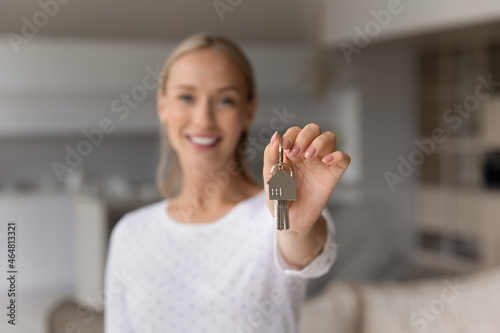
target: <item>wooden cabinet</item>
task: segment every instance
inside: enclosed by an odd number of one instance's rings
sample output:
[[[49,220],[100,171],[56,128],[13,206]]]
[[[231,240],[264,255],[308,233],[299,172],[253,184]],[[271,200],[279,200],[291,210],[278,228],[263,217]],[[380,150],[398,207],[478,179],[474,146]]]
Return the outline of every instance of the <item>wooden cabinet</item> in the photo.
[[[417,220],[420,224],[419,247],[416,263],[436,270],[450,272],[465,272],[493,266],[500,265],[500,191],[489,191],[481,189],[473,190],[465,190],[428,185],[420,187],[418,197],[418,210]]]
[[[421,265],[448,272],[464,272],[500,264],[500,190],[487,189],[483,180],[483,170],[486,153],[492,150],[500,150],[500,88],[490,83],[500,81],[500,54],[499,50],[500,40],[484,34],[464,38],[442,39],[423,46],[418,59],[419,87],[419,138],[427,138],[437,128],[444,129],[446,136],[444,142],[437,144],[435,149],[426,159],[419,170],[419,183],[417,212],[419,253],[417,261]]]
[[[482,109],[481,121],[482,135],[483,143],[486,149],[494,149],[500,147],[500,96],[495,96],[486,101],[485,100],[483,111]]]

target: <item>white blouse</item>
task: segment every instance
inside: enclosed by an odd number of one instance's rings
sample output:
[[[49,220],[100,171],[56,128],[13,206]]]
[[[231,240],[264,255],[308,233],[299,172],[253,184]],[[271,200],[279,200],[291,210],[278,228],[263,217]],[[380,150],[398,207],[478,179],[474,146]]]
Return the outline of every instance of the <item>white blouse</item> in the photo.
[[[239,203],[220,219],[212,222],[197,224],[181,223],[171,218],[167,211],[169,200],[163,200],[125,214],[114,228],[111,235],[106,266],[105,285],[107,298],[105,302],[105,333],[195,332],[296,332],[301,308],[305,295],[307,279],[321,276],[329,270],[336,257],[336,245],[334,241],[334,223],[326,208],[322,214],[327,222],[328,233],[327,242],[321,254],[301,270],[293,269],[285,263],[277,244],[277,231],[265,200],[265,190]]]

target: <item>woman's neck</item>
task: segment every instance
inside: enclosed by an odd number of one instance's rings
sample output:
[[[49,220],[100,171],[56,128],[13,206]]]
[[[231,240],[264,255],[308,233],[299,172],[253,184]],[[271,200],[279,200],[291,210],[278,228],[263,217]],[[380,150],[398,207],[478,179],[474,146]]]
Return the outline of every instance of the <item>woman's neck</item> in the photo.
[[[179,221],[184,222],[205,222],[215,220],[222,216],[238,203],[255,195],[262,190],[262,187],[252,182],[244,177],[240,171],[238,174],[231,174],[225,171],[214,172],[208,171],[183,174],[183,180],[181,189],[178,195],[172,199],[169,210],[169,214]]]

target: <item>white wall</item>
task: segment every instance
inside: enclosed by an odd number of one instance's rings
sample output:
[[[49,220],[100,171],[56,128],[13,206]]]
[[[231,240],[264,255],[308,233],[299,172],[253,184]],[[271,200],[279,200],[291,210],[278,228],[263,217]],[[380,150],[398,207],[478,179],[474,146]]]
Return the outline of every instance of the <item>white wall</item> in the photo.
[[[75,295],[83,301],[86,297],[95,297],[103,287],[104,261],[107,231],[107,224],[104,206],[98,199],[89,197],[61,195],[27,194],[16,195],[2,194],[0,198],[0,217],[5,226],[0,235],[0,244],[3,248],[7,248],[6,223],[12,221],[17,224],[16,231],[16,247],[17,297],[47,296],[53,294],[60,294]],[[5,273],[7,269],[7,260],[3,260],[1,267]]]
[[[0,131],[0,137],[15,137],[53,135],[70,135],[83,129],[96,127],[102,118],[109,118],[116,127],[113,133],[120,134],[136,134],[156,132],[158,128],[156,112],[156,90],[148,88],[154,83],[153,75],[158,74],[165,59],[174,46],[174,42],[159,42],[86,40],[43,38],[37,38],[28,43],[18,55],[14,52],[7,40],[0,41]],[[306,45],[290,44],[279,45],[273,44],[251,45],[243,45],[252,62],[257,76],[259,95],[263,96],[263,100],[270,96],[283,96],[287,99],[294,99],[297,94],[303,98],[307,88],[302,79],[310,64],[313,55]],[[145,90],[148,96],[142,101],[133,99],[138,105],[135,109],[131,107],[129,116],[119,118],[123,113],[113,111],[113,102],[124,94],[130,94]],[[123,102],[114,106],[123,106]]]
[[[337,47],[341,41],[352,42],[357,34],[354,30],[356,26],[365,32],[366,25],[370,22],[377,22],[371,11],[379,12],[388,9],[388,4],[394,1],[399,4],[391,15],[386,26],[379,25],[380,33],[374,35],[370,40],[380,40],[394,38],[400,38],[450,28],[455,28],[467,25],[496,21],[500,19],[500,1],[496,0],[372,0],[368,1],[356,0],[321,0],[324,10],[324,24],[319,38],[327,45]]]
[[[68,222],[73,221],[74,213],[70,198],[64,197],[13,196],[1,196],[0,203],[0,208],[2,223],[6,224],[6,221],[15,221],[17,225],[17,247],[18,285],[19,297],[24,297],[36,295],[53,293],[71,293],[76,285],[76,272],[73,268],[75,259],[74,244],[74,224]],[[6,238],[1,240],[2,248],[6,248]],[[6,269],[6,260],[3,260],[2,266],[4,273]]]
[[[339,206],[333,210],[336,223],[339,246],[339,258],[331,273],[335,278],[356,280],[386,278],[396,276],[411,262],[414,251],[415,212],[417,179],[417,172],[398,185],[395,192],[391,191],[384,176],[385,171],[397,172],[399,154],[406,157],[415,147],[413,141],[416,137],[416,96],[415,45],[400,43],[376,45],[366,48],[347,68],[353,73],[348,83],[359,89],[362,97],[361,130],[362,152],[362,172],[363,178],[361,182],[362,203],[351,207]],[[343,59],[340,53],[339,58]]]

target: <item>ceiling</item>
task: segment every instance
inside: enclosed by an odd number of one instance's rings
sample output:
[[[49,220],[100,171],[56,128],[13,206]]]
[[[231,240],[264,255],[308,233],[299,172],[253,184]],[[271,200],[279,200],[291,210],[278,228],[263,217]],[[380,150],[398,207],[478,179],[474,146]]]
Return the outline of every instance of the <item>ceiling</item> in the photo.
[[[43,19],[44,15],[49,18],[45,25],[41,24],[36,36],[79,37],[92,38],[176,39],[181,39],[195,32],[204,31],[224,35],[240,40],[256,42],[306,42],[310,33],[309,6],[312,1],[302,0],[169,0],[164,1],[152,0],[110,0],[106,1],[90,0],[57,0],[67,4],[60,4],[58,9],[54,5],[47,7],[54,12],[52,16],[38,13],[43,10],[37,0],[24,1],[14,0],[5,0],[0,4],[2,16],[0,20],[0,32],[4,35],[11,32],[21,35],[24,20],[34,23],[34,18]],[[228,10],[223,13],[221,21],[213,2],[227,4]],[[39,2],[54,4],[56,0],[43,0]],[[230,3],[237,4],[231,7]]]

